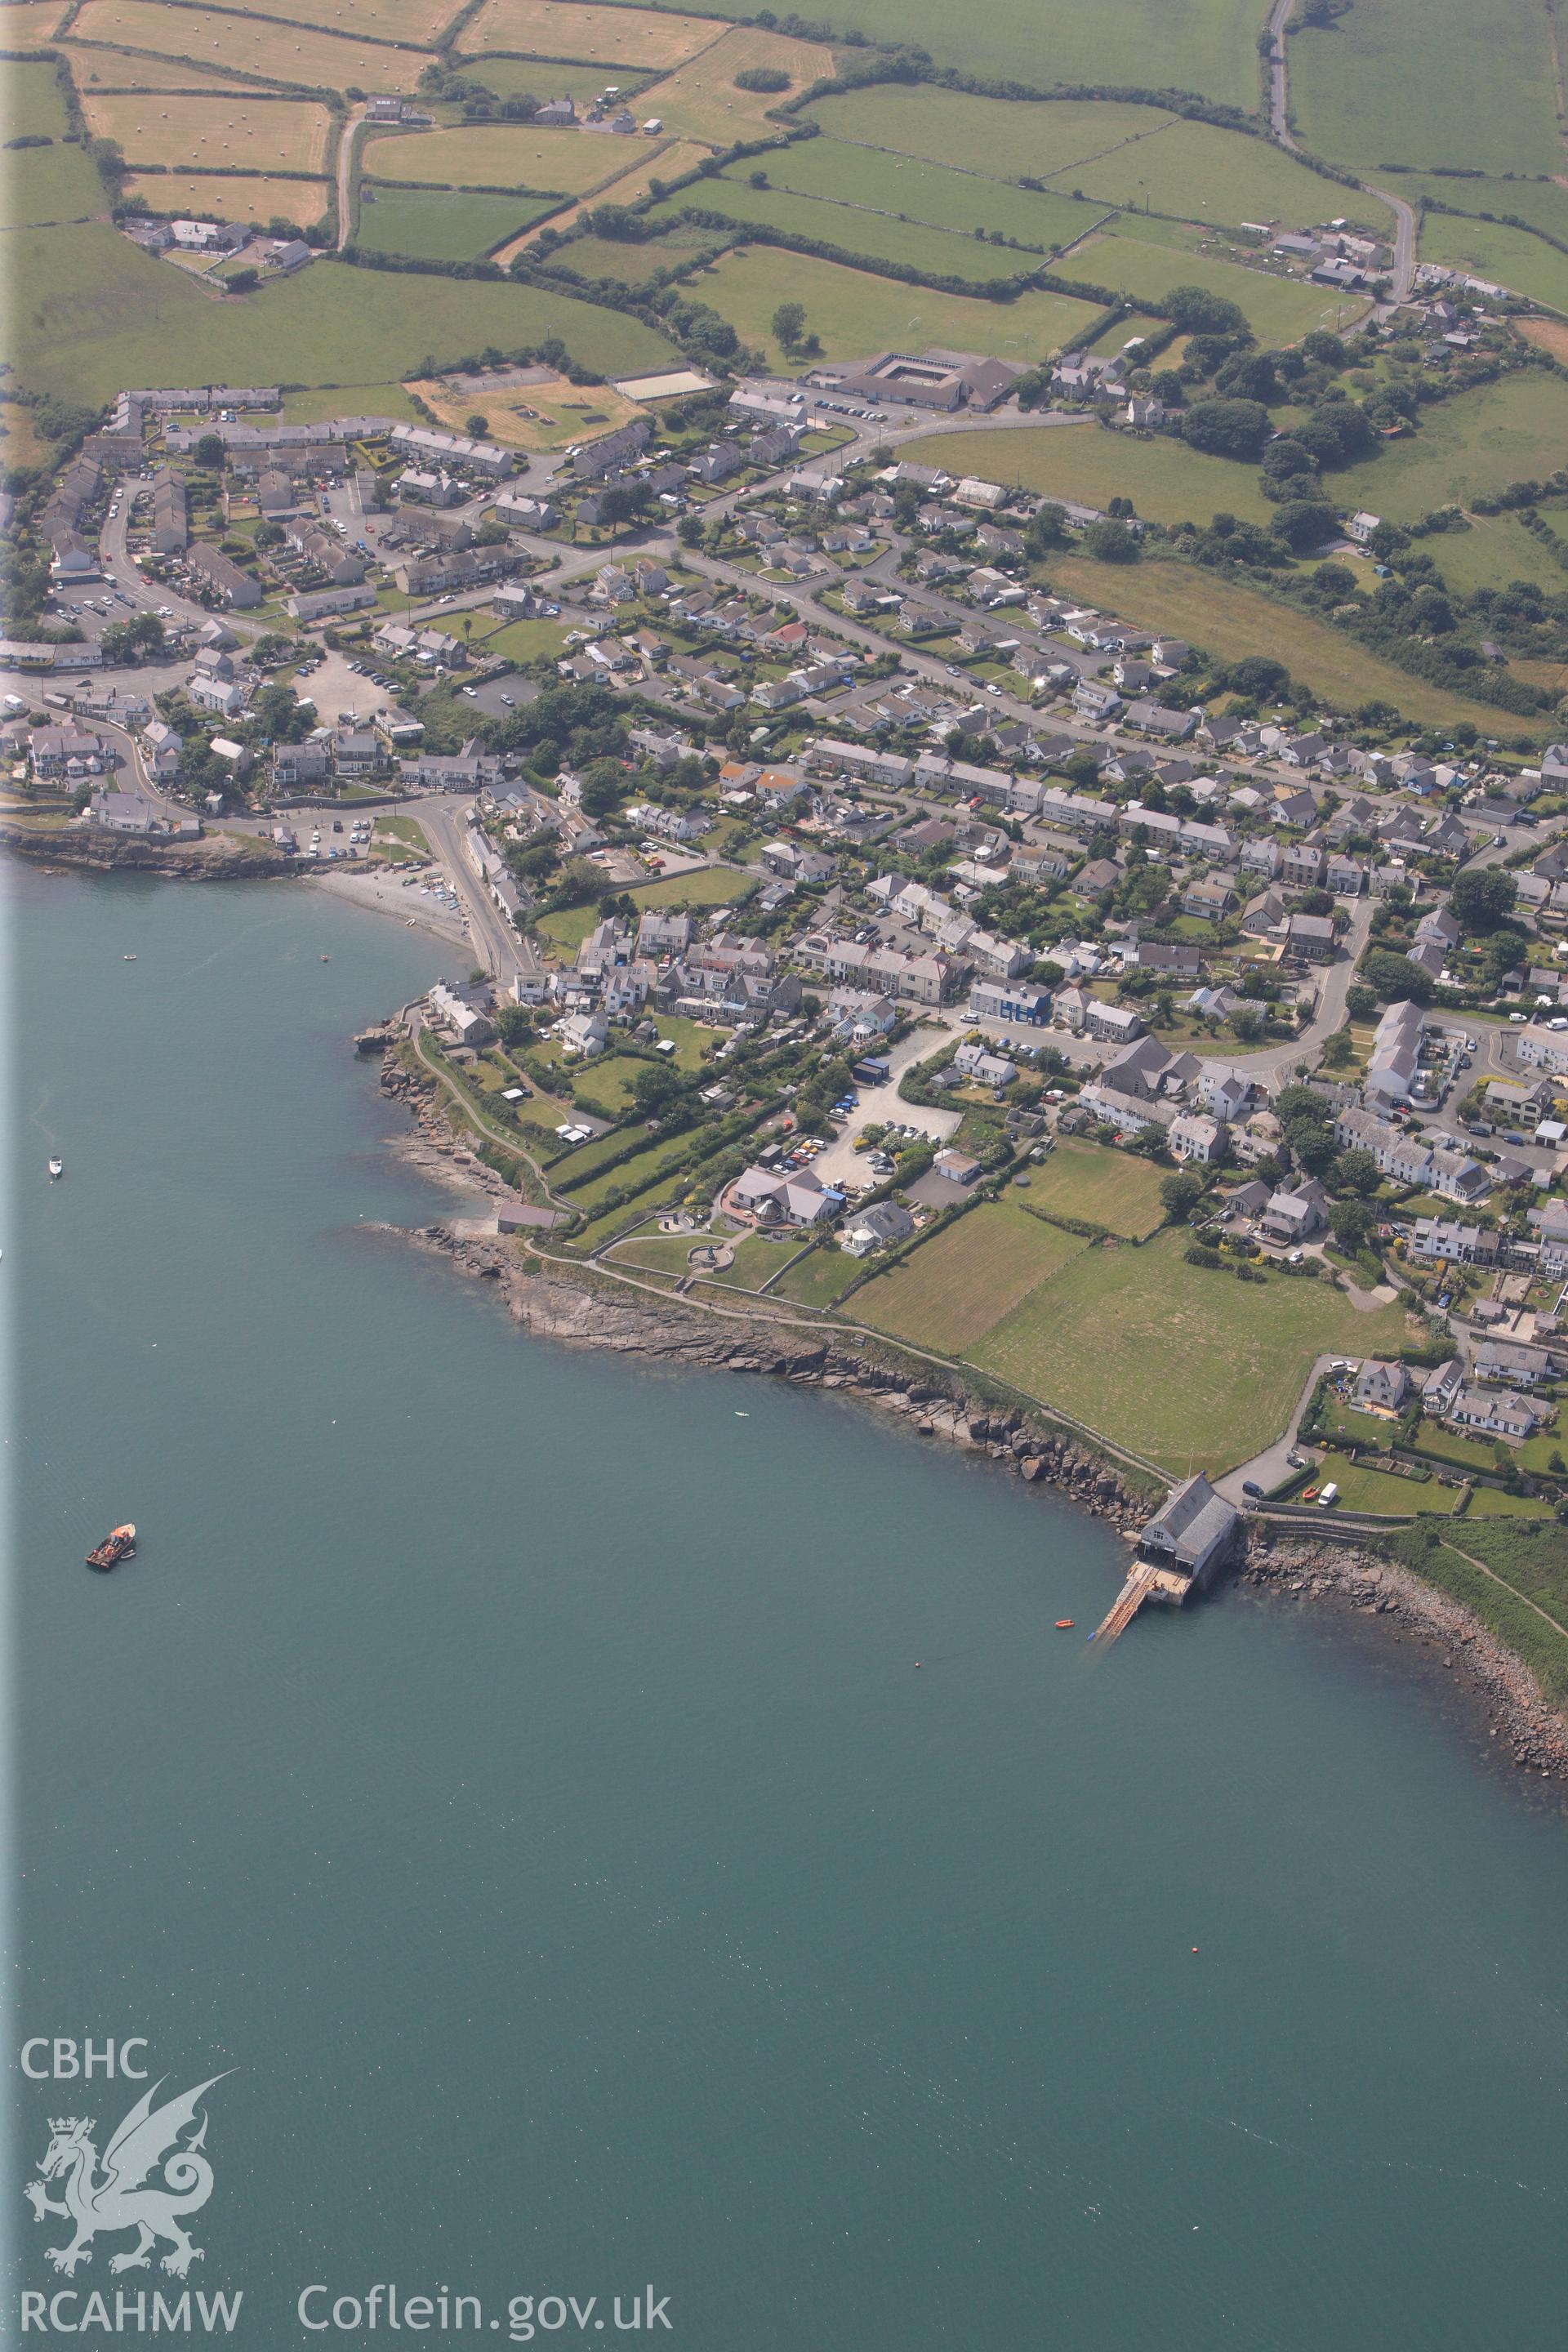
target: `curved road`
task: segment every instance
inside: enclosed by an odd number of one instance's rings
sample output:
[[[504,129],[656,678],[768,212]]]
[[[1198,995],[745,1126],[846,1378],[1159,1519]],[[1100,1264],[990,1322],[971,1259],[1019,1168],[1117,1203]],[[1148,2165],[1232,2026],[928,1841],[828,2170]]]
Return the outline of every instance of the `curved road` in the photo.
[[[1391,296],[1368,312],[1368,320],[1381,317],[1409,299],[1415,268],[1415,217],[1413,208],[1403,197],[1360,181],[1356,184],[1388,207],[1396,222]],[[1289,128],[1286,26],[1295,6],[1295,0],[1275,0],[1268,27],[1271,45],[1269,56],[1269,129],[1276,141],[1294,154],[1301,152]]]

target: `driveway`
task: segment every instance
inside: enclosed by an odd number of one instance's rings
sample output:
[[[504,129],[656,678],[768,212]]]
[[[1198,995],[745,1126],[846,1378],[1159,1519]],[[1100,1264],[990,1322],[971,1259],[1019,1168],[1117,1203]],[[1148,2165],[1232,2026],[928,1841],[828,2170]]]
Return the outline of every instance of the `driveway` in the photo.
[[[1258,1498],[1246,1496],[1243,1490],[1247,1482],[1260,1486],[1266,1496],[1290,1474],[1289,1454],[1298,1447],[1298,1433],[1302,1418],[1321,1380],[1335,1359],[1326,1354],[1316,1359],[1283,1435],[1272,1445],[1214,1482],[1217,1490],[1231,1505],[1243,1509]],[[1319,1457],[1308,1448],[1314,1461]]]

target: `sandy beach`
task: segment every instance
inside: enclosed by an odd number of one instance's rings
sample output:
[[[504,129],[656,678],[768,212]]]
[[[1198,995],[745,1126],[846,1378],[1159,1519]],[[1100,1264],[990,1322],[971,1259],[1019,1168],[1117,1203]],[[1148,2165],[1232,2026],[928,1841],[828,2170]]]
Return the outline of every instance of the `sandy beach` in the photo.
[[[462,919],[416,888],[403,889],[399,882],[378,869],[345,870],[339,868],[310,876],[310,887],[330,892],[344,901],[426,930],[446,942],[462,947],[468,944],[468,935]]]

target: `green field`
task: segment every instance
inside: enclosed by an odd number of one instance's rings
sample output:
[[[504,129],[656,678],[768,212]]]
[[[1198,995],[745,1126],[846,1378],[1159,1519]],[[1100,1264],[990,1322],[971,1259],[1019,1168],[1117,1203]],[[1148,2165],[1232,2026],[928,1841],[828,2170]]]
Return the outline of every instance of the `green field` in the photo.
[[[677,219],[682,206],[694,204],[742,226],[753,224],[776,229],[781,235],[827,243],[855,256],[918,268],[937,277],[954,277],[977,285],[1015,277],[1042,266],[1040,257],[1017,253],[913,219],[902,222],[889,215],[774,188],[755,191],[742,178],[724,176],[681,192],[649,215],[656,223]],[[1080,233],[1096,215],[1087,212],[1079,221]],[[987,184],[976,180],[977,192]]]
[[[1291,343],[1318,326],[1349,320],[1366,307],[1327,289],[1199,254],[1177,243],[1156,242],[1138,233],[1144,225],[1123,215],[1114,226],[1092,236],[1058,265],[1064,275],[1079,276],[1134,299],[1161,299],[1176,285],[1199,285],[1239,305],[1261,342],[1271,344]]]
[[[384,187],[374,193],[374,201],[362,200],[357,242],[369,249],[424,259],[456,261],[479,258],[552,208],[550,199],[502,196],[468,192],[416,191]]]
[[[81,147],[73,143],[18,151],[0,151],[0,228],[12,229],[40,224],[77,221],[107,212],[108,201],[100,175]]]
[[[838,206],[858,207],[970,236],[977,226],[1028,241],[1048,251],[1082,235],[1105,207],[1080,204],[1066,194],[1044,195],[1004,181],[988,179],[972,168],[958,172],[918,157],[902,157],[826,136],[795,144],[753,163],[731,166],[725,184],[744,181],[751,168],[764,167],[773,190],[789,189]],[[847,224],[836,231],[824,226],[817,234],[867,249]],[[991,266],[994,271],[1009,266],[1005,249]],[[1026,257],[1012,257],[1011,267],[1026,268]]]
[[[1419,432],[1386,446],[1377,457],[1331,477],[1335,501],[1343,508],[1363,507],[1403,522],[1453,500],[1463,502],[1520,478],[1543,477],[1563,462],[1568,449],[1568,383],[1531,369],[1422,410]]]
[[[537,130],[527,124],[487,123],[417,133],[392,132],[364,142],[362,168],[367,176],[378,180],[455,187],[510,188],[577,195],[594,189],[626,170],[637,151],[630,141],[562,129]]]
[[[968,1351],[1019,1303],[1085,1250],[1084,1242],[1007,1203],[985,1204],[969,1212],[858,1291],[851,1303],[853,1318],[942,1353],[956,1356]]]
[[[1190,519],[1205,523],[1214,512],[1226,509],[1244,520],[1266,522],[1273,511],[1262,496],[1254,467],[1199,454],[1181,441],[1162,437],[1142,439],[1085,424],[1043,425],[1037,430],[1003,428],[923,439],[901,453],[919,462],[1103,508],[1113,495],[1131,497],[1138,515],[1168,525]]]
[[[1167,119],[1156,131],[1058,173],[1055,184],[1069,182],[1088,195],[1142,211],[1233,227],[1247,220],[1301,227],[1342,213],[1383,236],[1392,234],[1392,218],[1385,205],[1361,192],[1339,190],[1267,141],[1195,122]]]
[[[579,102],[595,100],[606,84],[604,66],[548,63],[526,57],[465,57],[460,69],[465,77],[477,80],[500,99],[525,94],[538,97],[570,96]],[[622,66],[616,68],[616,80],[623,98],[629,102],[653,78],[651,74]]]
[[[561,654],[568,632],[563,623],[537,617],[508,623],[483,640],[488,653],[503,655],[513,662],[523,663]]]
[[[1506,513],[1491,516],[1475,515],[1470,530],[1431,536],[1420,541],[1423,551],[1430,555],[1450,588],[1466,593],[1479,587],[1500,588],[1515,581],[1531,581],[1551,594],[1562,593],[1568,580],[1551,550],[1536,541],[1515,514]],[[1547,519],[1559,530],[1568,520],[1561,509],[1547,508]]]
[[[1458,1496],[1458,1488],[1445,1489],[1433,1479],[1403,1478],[1377,1468],[1332,1457],[1324,1463],[1321,1475],[1339,1486],[1339,1501],[1349,1510],[1396,1516],[1449,1513]]]
[[[1372,699],[1389,701],[1416,723],[1451,726],[1466,720],[1495,735],[1501,715],[1495,708],[1445,692],[1378,658],[1332,625],[1284,605],[1263,592],[1175,560],[1146,561],[1133,566],[1100,564],[1083,556],[1058,557],[1050,568],[1053,583],[1150,629],[1178,629],[1192,644],[1231,661],[1259,654],[1283,659],[1294,674],[1331,704],[1350,708]],[[1461,541],[1447,538],[1428,543],[1439,551]]]
[[[590,1211],[599,1207],[611,1191],[628,1188],[656,1174],[664,1173],[689,1156],[696,1147],[692,1134],[685,1133],[656,1142],[628,1160],[582,1183],[552,1171],[552,1189],[569,1192],[576,1206]],[[616,1139],[623,1148],[627,1138],[621,1134]]]
[[[1068,1406],[1090,1427],[1182,1475],[1191,1466],[1226,1467],[1262,1449],[1284,1429],[1315,1355],[1338,1349],[1394,1353],[1406,1338],[1405,1318],[1396,1307],[1362,1316],[1324,1282],[1275,1278],[1263,1285],[1243,1284],[1228,1273],[1191,1268],[1184,1263],[1184,1234],[1173,1231],[1137,1249],[1105,1245],[1086,1249],[963,1350],[973,1360],[1033,1395]]]
[[[1568,190],[1558,179],[1485,176],[1468,173],[1463,174],[1402,173],[1392,182],[1392,190],[1414,204],[1424,196],[1466,215],[1513,215],[1560,237],[1568,239]]]
[[[639,908],[676,906],[710,907],[729,902],[747,887],[747,877],[726,867],[705,867],[687,874],[632,887],[629,895]],[[554,942],[563,953],[572,954],[599,919],[596,905],[565,909],[544,917],[537,926],[541,934]]]
[[[889,347],[921,349],[929,345],[991,354],[1030,365],[1071,344],[1075,336],[1097,313],[1094,304],[1057,295],[1029,292],[1010,302],[995,302],[905,285],[804,255],[758,247],[736,249],[688,281],[692,297],[711,306],[733,324],[747,344],[764,351],[769,366],[777,358],[770,324],[774,310],[783,300],[800,301],[827,358],[860,357]]]
[[[1568,1639],[1557,1628],[1568,1625],[1568,1537],[1551,1518],[1497,1516],[1476,1521],[1468,1516],[1442,1528],[1425,1526],[1399,1534],[1394,1552],[1424,1578],[1468,1607],[1523,1659],[1540,1679],[1551,1702],[1559,1708],[1568,1705]]]
[[[510,351],[559,334],[577,361],[613,375],[676,364],[672,346],[634,319],[553,292],[430,276],[416,280],[325,260],[242,301],[220,303],[103,225],[18,231],[7,249],[16,283],[26,289],[10,321],[10,348],[26,385],[81,402],[105,402],[126,383],[215,380],[256,383],[287,378],[303,384],[395,383],[426,355],[449,359],[493,344]]]
[[[1030,1171],[1030,1204],[1062,1216],[1090,1223],[1130,1239],[1142,1240],[1157,1229],[1164,1217],[1159,1196],[1162,1172],[1146,1160],[1110,1148],[1064,1136],[1058,1139],[1044,1165]]]
[[[6,65],[6,137],[46,136],[58,139],[67,136],[68,126],[64,100],[57,80],[54,64],[39,59],[31,63],[13,62]]]
[[[1565,156],[1553,106],[1553,59],[1547,10],[1510,0],[1424,0],[1417,21],[1401,0],[1357,0],[1327,28],[1296,32],[1289,43],[1290,98],[1298,132],[1305,145],[1328,159],[1372,173],[1384,162],[1403,163],[1420,170],[1448,163],[1495,172],[1512,170],[1562,172]]]
[[[915,84],[882,84],[824,99],[813,105],[809,115],[833,138],[950,166],[959,163],[998,180],[1029,177],[1051,180],[1131,142],[1142,142],[1179,119],[1163,109],[1110,101],[1067,100],[1025,103]]]
[[[1527,295],[1555,310],[1568,311],[1568,253],[1525,231],[1505,225],[1432,213],[1424,215],[1419,242],[1420,259],[1448,265]],[[1568,226],[1556,234],[1568,236]]]
[[[640,244],[602,238],[590,235],[573,238],[552,257],[552,261],[586,279],[616,278],[629,286],[639,287],[661,269],[681,268],[700,256],[721,251],[730,239],[723,230],[676,229]]]
[[[774,1285],[768,1296],[822,1309],[832,1306],[858,1270],[858,1262],[836,1247],[819,1246],[789,1268]]]

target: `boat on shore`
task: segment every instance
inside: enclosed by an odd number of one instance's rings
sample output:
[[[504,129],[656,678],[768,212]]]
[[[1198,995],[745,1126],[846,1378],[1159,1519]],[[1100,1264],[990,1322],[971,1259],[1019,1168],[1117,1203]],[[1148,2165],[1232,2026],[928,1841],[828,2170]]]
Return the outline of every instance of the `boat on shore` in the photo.
[[[133,1523],[124,1523],[114,1528],[107,1538],[85,1556],[86,1564],[102,1572],[111,1570],[136,1555],[136,1530]]]
[[[51,1181],[57,1181],[64,1172],[64,1160],[58,1156],[51,1156],[47,1162],[47,1172]]]

